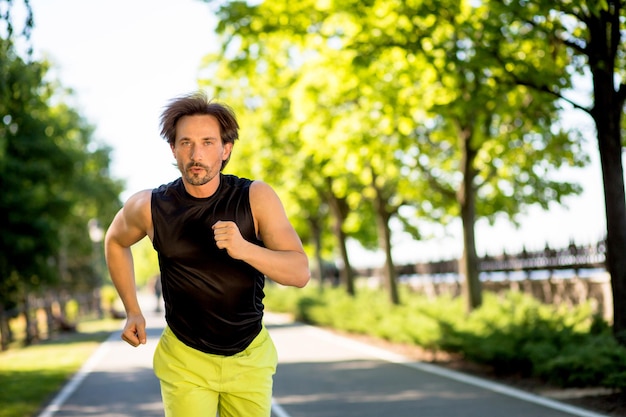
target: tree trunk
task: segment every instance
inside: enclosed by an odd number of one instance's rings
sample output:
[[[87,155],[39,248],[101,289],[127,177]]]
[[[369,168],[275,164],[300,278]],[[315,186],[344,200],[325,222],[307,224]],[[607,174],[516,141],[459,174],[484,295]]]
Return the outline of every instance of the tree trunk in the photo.
[[[12,340],[12,336],[10,330],[9,324],[9,320],[5,310],[4,304],[0,301],[0,350],[4,351],[7,349],[9,344]]]
[[[463,254],[460,260],[459,270],[460,276],[465,278],[464,294],[467,304],[467,311],[469,312],[481,306],[482,302],[482,286],[480,280],[478,264],[478,257],[476,251],[474,224],[475,215],[472,208],[463,205],[461,214],[463,226],[463,239],[464,243],[463,250]]]
[[[400,305],[400,299],[397,286],[397,278],[391,252],[391,241],[389,224],[384,217],[379,214],[377,216],[379,239],[379,243],[385,254],[385,258],[383,274],[386,289],[391,303],[395,305]]]
[[[463,182],[459,190],[458,200],[460,205],[463,231],[463,255],[460,260],[459,270],[460,278],[464,280],[463,292],[466,302],[468,313],[482,305],[482,290],[479,277],[478,262],[478,258],[476,253],[475,234],[474,228],[476,215],[475,208],[475,190],[473,185],[473,181],[475,177],[475,171],[473,164],[476,152],[472,148],[470,143],[472,135],[468,130],[463,130],[461,141],[462,156],[461,167],[463,171]]]
[[[610,275],[613,294],[613,328],[615,336],[621,344],[626,345],[626,304],[622,301],[626,299],[626,257],[623,252],[626,247],[626,200],[623,175],[621,132],[621,118],[624,105],[624,86],[620,91],[616,90],[614,82],[615,56],[615,45],[619,44],[619,6],[620,2],[615,2],[615,9],[602,13],[595,19],[589,23],[590,36],[589,47],[589,65],[593,76],[594,106],[591,113],[596,126],[604,189],[607,230],[607,269]]]
[[[347,237],[342,227],[346,217],[346,203],[332,193],[332,178],[326,177],[328,192],[327,198],[331,212],[335,220],[333,229],[338,241],[338,245],[340,250],[340,254],[343,265],[340,269],[340,280],[345,287],[347,292],[351,296],[355,296],[354,273],[351,266],[346,245]]]
[[[35,310],[31,311],[31,307],[30,296],[26,295],[23,300],[24,305],[24,309],[23,313],[25,321],[26,330],[26,334],[25,345],[29,346],[39,340],[38,322]]]
[[[318,219],[312,219],[308,222],[311,228],[313,241],[314,245],[314,254],[317,265],[317,275],[316,277],[319,283],[319,287],[320,293],[323,289],[324,279],[324,266],[322,254],[322,238],[321,240],[322,231]]]
[[[352,296],[356,295],[354,283],[354,274],[349,259],[346,243],[347,237],[342,228],[343,222],[338,219],[337,218],[335,226],[335,233],[337,237],[340,251],[341,258],[343,262],[343,266],[341,267],[339,272],[341,281],[344,285],[348,294]]]
[[[385,199],[382,195],[382,191],[376,187],[376,180],[377,176],[372,168],[372,185],[376,193],[374,201],[376,216],[379,246],[385,252],[385,260],[383,270],[383,274],[384,284],[389,296],[390,302],[394,305],[400,305],[400,300],[397,285],[397,279],[391,251],[391,231],[389,225],[390,216],[386,207]]]
[[[608,79],[603,82],[594,74],[595,105],[593,114],[597,130],[598,142],[603,178],[607,227],[607,269],[610,274],[614,301],[613,306],[614,332],[620,343],[626,343],[626,304],[621,301],[626,299],[626,257],[623,252],[626,247],[626,199],[624,187],[621,138],[619,121],[621,114],[615,110],[623,107],[613,103],[602,84],[607,84]]]
[[[44,310],[46,317],[46,327],[47,331],[46,338],[50,339],[53,336],[57,329],[53,309],[54,298],[50,292],[51,291],[47,291],[44,297]]]

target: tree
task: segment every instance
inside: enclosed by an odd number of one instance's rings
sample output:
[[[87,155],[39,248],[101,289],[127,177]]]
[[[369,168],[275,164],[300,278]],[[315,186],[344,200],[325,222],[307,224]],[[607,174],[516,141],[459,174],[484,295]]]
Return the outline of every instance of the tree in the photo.
[[[557,98],[592,117],[595,125],[603,179],[606,213],[607,235],[607,269],[610,274],[614,300],[613,319],[614,333],[621,344],[626,344],[626,303],[621,302],[626,298],[626,258],[623,253],[626,243],[626,206],[622,160],[624,108],[626,97],[626,46],[621,36],[626,27],[626,3],[622,0],[580,1],[575,2],[567,0],[529,2],[508,0],[503,2],[492,2],[493,13],[499,14],[504,22],[502,34],[507,40],[519,39],[520,35],[544,38],[550,45],[552,53],[546,55],[546,60],[552,60],[552,66],[563,72],[561,80],[577,76],[590,77],[592,86],[592,104],[588,106],[569,97],[568,90],[556,79],[543,77],[544,71],[535,71],[531,63],[518,62],[509,68],[508,75],[518,83]],[[565,63],[554,59],[564,55],[568,58]]]
[[[304,161],[313,160],[313,175],[299,175],[300,179],[312,182],[322,200],[327,204],[334,219],[333,228],[342,262],[342,279],[349,293],[354,293],[354,278],[346,247],[346,241],[349,236],[355,237],[368,248],[375,245],[373,238],[378,228],[379,244],[386,256],[384,275],[392,302],[398,302],[391,248],[389,222],[392,217],[396,217],[405,199],[398,195],[398,190],[415,192],[413,187],[398,187],[399,183],[410,181],[399,174],[402,164],[395,148],[407,145],[395,131],[396,117],[379,110],[395,99],[396,88],[387,88],[379,77],[383,68],[377,67],[364,74],[355,74],[350,71],[353,55],[328,44],[325,37],[316,32],[308,36],[302,36],[306,29],[269,32],[264,29],[252,32],[242,28],[237,19],[247,20],[251,12],[243,9],[241,4],[232,4],[228,17],[223,19],[219,30],[226,34],[226,44],[221,62],[231,54],[236,57],[224,64],[231,72],[212,73],[212,78],[241,80],[240,71],[246,58],[256,70],[245,76],[246,93],[250,94],[249,86],[255,84],[257,100],[266,106],[266,97],[282,96],[287,104],[289,122],[274,122],[272,136],[281,131],[277,124],[292,125],[288,132],[295,132],[296,142]],[[256,22],[266,24],[272,28],[285,5],[279,2],[267,2],[262,10],[255,10]],[[368,77],[375,86],[359,89],[364,77]],[[393,66],[396,56],[389,56],[384,65]],[[285,82],[284,72],[294,75],[291,82]],[[308,5],[298,4],[301,13],[308,9]],[[262,93],[258,89],[264,80],[266,88]],[[334,24],[353,24],[339,19]],[[276,88],[277,80],[284,89]],[[405,65],[404,72],[411,71]],[[313,177],[316,173],[322,180]],[[300,23],[307,21],[295,19]]]
[[[562,183],[550,178],[549,172],[564,165],[581,166],[585,161],[578,148],[578,138],[556,127],[557,108],[553,99],[510,83],[500,83],[503,65],[491,51],[506,46],[500,35],[499,20],[489,14],[489,5],[473,2],[422,2],[388,1],[301,2],[294,7],[283,2],[267,0],[251,7],[239,2],[223,4],[220,9],[221,27],[243,51],[253,43],[254,58],[263,58],[259,43],[271,39],[282,46],[283,56],[299,57],[297,83],[306,82],[309,97],[300,98],[293,103],[320,103],[301,117],[318,129],[326,128],[327,135],[312,136],[317,139],[341,132],[349,139],[341,143],[357,162],[363,192],[378,209],[379,234],[383,236],[391,215],[410,199],[421,216],[445,221],[459,215],[463,222],[464,248],[461,271],[465,278],[469,310],[481,303],[473,224],[479,216],[493,220],[500,212],[513,219],[526,205],[538,203],[545,207],[565,195],[580,191],[576,184]],[[526,52],[545,47],[545,39],[538,37],[526,41]],[[356,127],[333,131],[333,119],[350,119]],[[393,177],[412,180],[414,187],[413,193],[393,184]],[[403,190],[383,195],[375,185],[389,181],[389,190]],[[319,113],[333,115],[319,123]],[[381,139],[385,146],[378,148],[371,143]],[[386,250],[384,237],[379,245]],[[274,48],[272,58],[281,52]],[[372,170],[375,161],[383,162]]]
[[[291,211],[309,220],[307,226],[312,226],[312,233],[299,231],[302,236],[310,235],[314,240],[319,273],[324,269],[322,254],[321,233],[315,230],[321,224],[319,208],[327,209],[334,219],[332,228],[336,237],[342,263],[341,278],[349,293],[354,294],[354,273],[351,267],[345,244],[350,232],[346,230],[346,219],[351,212],[347,194],[351,189],[344,180],[335,181],[326,171],[333,169],[328,154],[333,151],[320,146],[323,142],[322,135],[307,129],[305,135],[309,139],[303,142],[301,129],[304,121],[301,117],[292,117],[299,92],[291,88],[299,70],[298,59],[280,52],[285,42],[279,38],[260,41],[247,37],[239,47],[226,43],[223,48],[225,52],[218,60],[208,56],[207,72],[210,76],[202,80],[200,84],[211,89],[215,97],[228,96],[228,102],[234,105],[240,118],[245,121],[242,131],[242,138],[255,139],[242,146],[228,168],[234,167],[239,176],[248,174],[254,178],[267,180],[276,186],[280,194],[291,196],[289,201],[297,202],[299,209]],[[316,125],[323,129],[325,121]],[[325,152],[310,152],[324,148]],[[317,115],[320,121],[325,115]]]
[[[71,290],[89,281],[94,282],[93,248],[88,236],[87,223],[92,217],[108,222],[120,205],[118,197],[122,184],[109,178],[110,149],[100,146],[92,141],[93,128],[74,110],[63,102],[64,92],[47,79],[48,63],[23,58],[16,52],[9,12],[5,12],[0,18],[9,28],[6,39],[0,37],[0,173],[0,187],[3,191],[3,197],[0,201],[0,210],[3,220],[3,232],[0,236],[0,326],[3,348],[7,341],[6,309],[23,310],[28,324],[28,340],[35,338],[34,327],[30,325],[31,315],[28,302],[35,295],[42,296],[51,289]]]
[[[511,40],[501,38],[499,16],[491,14],[489,5],[472,6],[460,2],[458,8],[450,7],[417,25],[423,49],[427,50],[434,74],[430,115],[425,124],[415,130],[417,152],[415,162],[435,190],[440,192],[442,199],[455,202],[463,225],[463,252],[459,271],[464,278],[468,310],[478,307],[482,302],[474,227],[477,218],[483,217],[492,220],[502,213],[515,222],[515,217],[526,205],[539,204],[546,209],[551,202],[560,202],[562,196],[579,192],[578,185],[553,179],[551,174],[563,166],[581,166],[588,160],[580,150],[580,140],[577,134],[558,127],[558,108],[553,100],[527,88],[502,81],[502,73],[511,62],[510,54],[522,54],[547,48],[541,38],[525,37],[516,48],[510,47]],[[555,74],[544,71],[542,76],[556,78]],[[539,59],[537,64],[546,66],[546,61]],[[493,54],[494,50],[501,51],[500,55]]]

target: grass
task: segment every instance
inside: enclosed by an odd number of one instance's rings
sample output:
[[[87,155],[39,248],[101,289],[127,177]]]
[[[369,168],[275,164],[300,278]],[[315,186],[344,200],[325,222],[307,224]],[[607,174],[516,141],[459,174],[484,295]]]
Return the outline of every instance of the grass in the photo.
[[[63,334],[39,344],[21,348],[13,348],[0,353],[0,408],[0,417],[30,417],[36,415],[40,410],[74,373],[78,371],[84,363],[103,341],[107,339],[112,332],[120,329],[121,325],[119,320],[106,319],[85,321],[78,324],[78,332]]]

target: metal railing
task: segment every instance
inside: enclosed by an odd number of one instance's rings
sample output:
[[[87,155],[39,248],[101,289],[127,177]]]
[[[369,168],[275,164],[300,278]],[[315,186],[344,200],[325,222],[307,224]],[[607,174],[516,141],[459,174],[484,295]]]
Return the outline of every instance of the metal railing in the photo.
[[[602,240],[594,244],[580,245],[571,244],[564,248],[554,249],[547,245],[543,250],[535,251],[528,251],[524,248],[520,253],[512,254],[503,253],[499,255],[486,255],[479,259],[479,272],[491,273],[495,272],[534,271],[545,270],[549,271],[560,270],[605,269],[606,256],[606,242]],[[436,261],[399,265],[395,267],[398,276],[416,275],[435,275],[459,273],[459,259],[446,259]],[[377,268],[357,268],[357,273],[363,276],[372,276],[377,274]]]

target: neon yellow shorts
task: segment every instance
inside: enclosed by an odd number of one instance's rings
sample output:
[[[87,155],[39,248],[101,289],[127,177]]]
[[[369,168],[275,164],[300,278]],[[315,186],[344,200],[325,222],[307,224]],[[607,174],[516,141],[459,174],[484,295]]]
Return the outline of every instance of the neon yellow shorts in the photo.
[[[277,364],[277,352],[268,332],[265,327],[244,351],[232,356],[225,356],[208,354],[189,347],[179,341],[170,329],[166,327],[157,346],[154,356],[154,371],[160,382],[166,417],[201,417],[215,416],[218,410],[220,417],[234,417],[249,416],[257,417],[270,416],[273,379]]]

